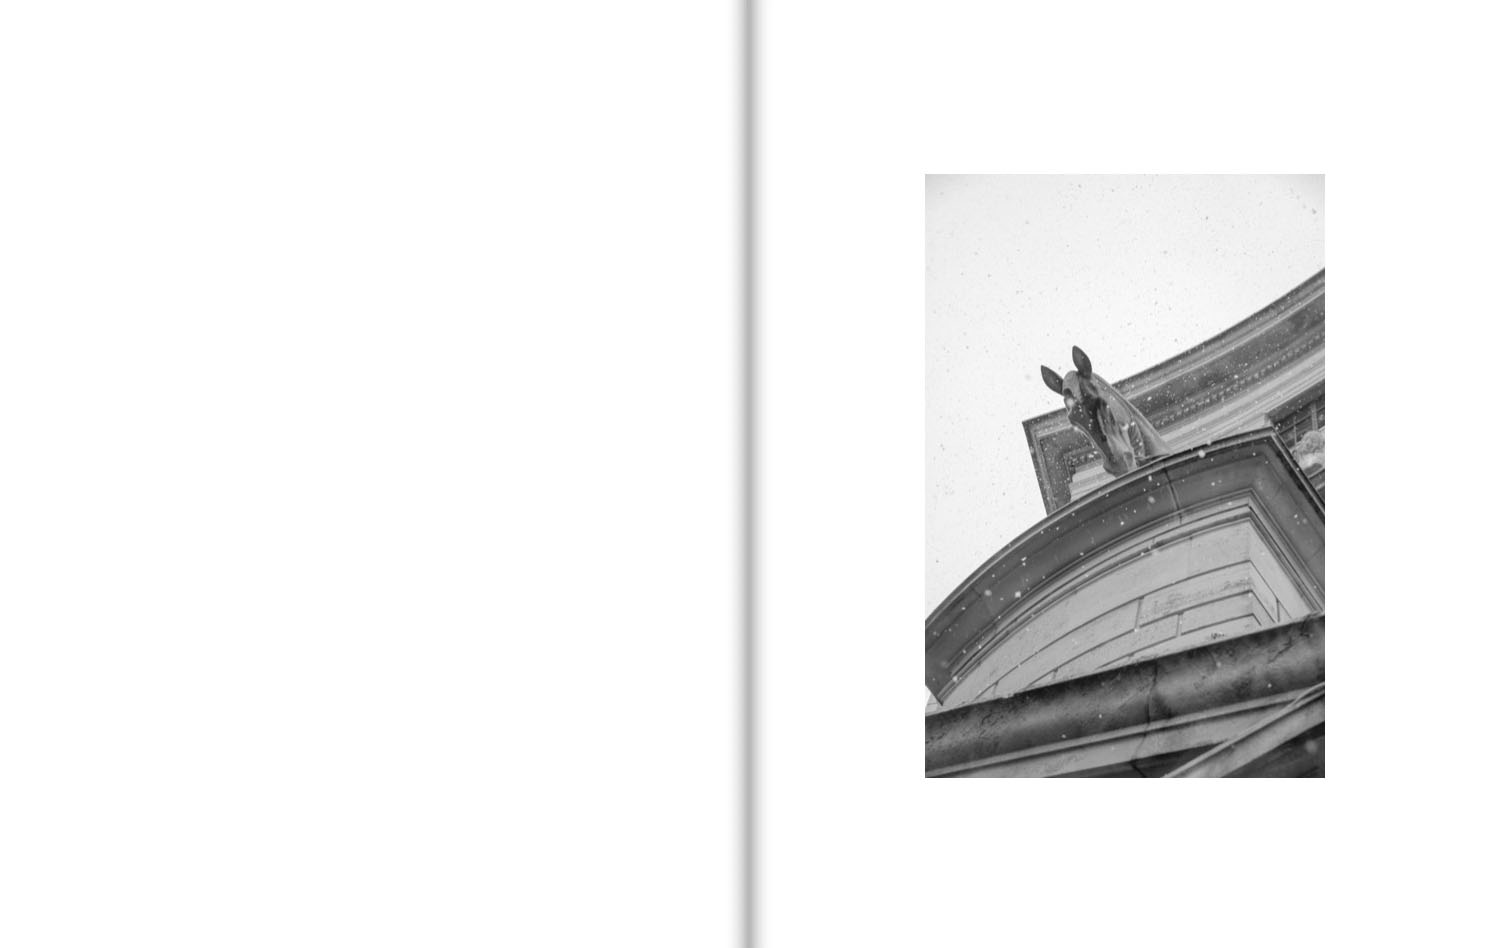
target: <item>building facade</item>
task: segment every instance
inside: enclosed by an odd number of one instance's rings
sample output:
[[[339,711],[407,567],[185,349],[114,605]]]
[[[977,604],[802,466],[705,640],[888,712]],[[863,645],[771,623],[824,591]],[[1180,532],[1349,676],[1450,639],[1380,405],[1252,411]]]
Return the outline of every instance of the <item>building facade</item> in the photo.
[[[1216,337],[1115,385],[1161,433],[1170,452],[1114,479],[1102,470],[1095,447],[1058,410],[1023,423],[1048,516],[999,551],[954,590],[926,620],[926,684],[933,697],[926,721],[926,773],[931,776],[1111,776],[1322,775],[1324,743],[1324,276],[1322,272]]]

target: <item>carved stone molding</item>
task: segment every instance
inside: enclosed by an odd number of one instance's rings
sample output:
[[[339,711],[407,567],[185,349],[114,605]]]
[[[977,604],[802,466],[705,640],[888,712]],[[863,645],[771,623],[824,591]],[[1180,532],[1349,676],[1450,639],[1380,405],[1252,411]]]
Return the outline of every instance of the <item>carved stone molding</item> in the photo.
[[[1203,343],[1115,385],[1157,427],[1171,448],[1178,449],[1261,426],[1269,413],[1323,379],[1325,273],[1320,272],[1262,310]],[[1023,425],[1046,510],[1051,513],[1104,481],[1095,449],[1083,435],[1072,429],[1062,409],[1026,420]]]

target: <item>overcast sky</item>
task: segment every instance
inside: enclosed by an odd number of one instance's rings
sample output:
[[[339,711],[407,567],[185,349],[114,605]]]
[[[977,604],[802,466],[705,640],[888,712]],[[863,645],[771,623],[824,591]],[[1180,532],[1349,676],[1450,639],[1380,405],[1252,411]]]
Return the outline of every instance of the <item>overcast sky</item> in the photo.
[[[926,181],[926,615],[994,552],[1045,515],[1021,421],[1063,405],[1041,380],[1039,367],[1044,363],[1062,374],[1073,368],[1069,349],[1078,344],[1091,357],[1096,373],[1114,382],[1159,363],[1251,315],[1324,267],[1324,181],[1321,175],[1292,176],[929,176]]]

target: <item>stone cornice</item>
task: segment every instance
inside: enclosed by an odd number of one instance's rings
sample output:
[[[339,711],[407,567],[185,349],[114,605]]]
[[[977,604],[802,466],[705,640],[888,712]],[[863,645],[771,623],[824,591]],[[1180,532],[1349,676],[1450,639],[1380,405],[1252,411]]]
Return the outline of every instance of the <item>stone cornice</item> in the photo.
[[[1236,403],[1304,360],[1323,352],[1325,275],[1322,271],[1252,316],[1196,346],[1115,385],[1168,438],[1170,428],[1183,429],[1193,419]],[[1069,483],[1076,470],[1094,461],[1096,452],[1088,440],[1071,428],[1062,408],[1022,422],[1046,510],[1052,512],[1071,500]],[[1190,445],[1169,442],[1176,450]]]
[[[1244,498],[1269,521],[1281,561],[1292,564],[1311,600],[1323,601],[1323,500],[1271,429],[1233,435],[1207,446],[1175,453],[1134,471],[1044,519],[1002,549],[956,588],[926,620],[926,686],[943,703],[951,694],[966,668],[1009,630],[1023,623],[1052,596],[1084,580],[1087,573],[1107,568],[1108,559],[1124,555],[1130,543],[1153,530],[1170,531]]]
[[[1009,697],[965,705],[926,716],[926,773],[930,776],[956,776],[1006,756],[1047,748],[1073,753],[1074,744],[1131,729],[1152,730],[1180,718],[1246,702],[1259,702],[1325,682],[1325,623],[1321,613],[1248,635],[1027,691]]]

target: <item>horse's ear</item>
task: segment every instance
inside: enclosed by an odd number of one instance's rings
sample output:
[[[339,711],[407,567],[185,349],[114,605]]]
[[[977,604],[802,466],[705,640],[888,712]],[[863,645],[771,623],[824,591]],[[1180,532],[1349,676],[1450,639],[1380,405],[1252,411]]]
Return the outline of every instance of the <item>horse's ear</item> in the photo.
[[[1062,394],[1063,390],[1063,386],[1062,379],[1057,373],[1046,366],[1041,366],[1042,376],[1046,385],[1056,393]]]
[[[1072,354],[1075,365],[1082,377],[1090,377],[1092,373],[1092,367],[1089,357],[1076,345],[1072,350]]]

